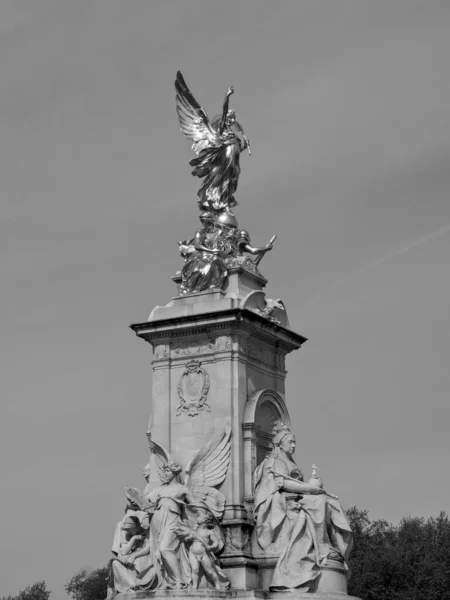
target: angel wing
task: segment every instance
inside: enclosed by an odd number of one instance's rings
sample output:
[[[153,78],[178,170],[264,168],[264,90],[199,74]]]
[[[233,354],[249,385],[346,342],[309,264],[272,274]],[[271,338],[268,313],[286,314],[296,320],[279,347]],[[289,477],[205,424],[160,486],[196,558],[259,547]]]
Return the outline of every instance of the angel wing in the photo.
[[[181,132],[187,137],[193,141],[192,150],[198,155],[202,150],[211,146],[217,146],[219,143],[219,137],[217,132],[212,127],[206,113],[190,92],[180,71],[178,71],[175,83],[176,93],[176,109],[179,119]]]
[[[225,496],[215,488],[222,484],[226,476],[230,460],[231,448],[231,427],[227,426],[224,430],[215,435],[208,443],[204,445],[189,463],[185,470],[187,476],[186,484],[191,490],[194,496],[200,501],[205,503],[216,518],[222,517],[225,506]]]
[[[153,487],[159,487],[159,484],[166,482],[164,467],[169,463],[176,462],[167,450],[161,445],[156,442],[152,441],[150,436],[148,436],[148,441],[151,454],[150,459],[150,482],[156,482],[153,475],[156,466],[159,482],[157,486],[150,486]],[[177,476],[177,480],[181,483],[183,483],[182,478],[179,473]]]

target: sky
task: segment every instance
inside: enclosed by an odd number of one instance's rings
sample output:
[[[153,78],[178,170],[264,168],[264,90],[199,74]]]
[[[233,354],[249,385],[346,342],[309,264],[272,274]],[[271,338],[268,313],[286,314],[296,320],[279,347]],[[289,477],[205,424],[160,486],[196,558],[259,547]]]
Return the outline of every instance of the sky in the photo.
[[[434,516],[449,508],[450,482],[447,476],[449,451],[450,229],[450,3],[446,0],[278,0],[188,0],[0,0],[0,287],[0,342],[2,414],[0,421],[0,463],[2,478],[0,501],[0,595],[12,594],[44,578],[56,599],[65,597],[63,586],[81,567],[101,567],[109,559],[114,527],[124,510],[123,485],[143,486],[141,471],[149,456],[145,432],[149,414],[151,387],[150,346],[135,337],[128,324],[145,321],[154,306],[167,303],[175,293],[171,277],[181,265],[176,241],[189,238],[198,227],[196,199],[198,180],[190,176],[191,144],[178,132],[173,83],[179,68],[195,96],[211,117],[219,112],[226,89],[235,86],[231,104],[252,143],[252,156],[242,155],[236,214],[255,244],[264,244],[276,232],[275,248],[262,261],[269,297],[284,299],[292,328],[309,341],[287,359],[287,401],[297,438],[297,461],[306,473],[314,461],[328,490],[339,495],[344,505],[368,509],[371,517],[396,522],[404,516]]]

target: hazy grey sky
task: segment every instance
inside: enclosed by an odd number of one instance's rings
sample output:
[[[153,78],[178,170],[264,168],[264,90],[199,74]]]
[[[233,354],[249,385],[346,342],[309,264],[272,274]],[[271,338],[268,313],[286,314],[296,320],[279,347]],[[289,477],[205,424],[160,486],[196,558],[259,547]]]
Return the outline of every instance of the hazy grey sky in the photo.
[[[277,232],[276,248],[263,261],[262,270],[269,279],[268,296],[285,300],[293,328],[310,339],[288,362],[288,403],[298,437],[297,461],[307,472],[314,461],[329,490],[340,495],[344,505],[369,509],[371,516],[395,521],[406,514],[428,516],[449,508],[450,486],[447,475],[449,451],[450,227],[450,2],[426,0],[296,0],[292,1],[0,0],[0,118],[1,252],[0,257],[2,398],[5,409],[0,422],[0,455],[2,479],[0,557],[1,595],[13,594],[35,580],[46,579],[58,600],[64,583],[83,565],[100,566],[109,559],[114,526],[124,510],[123,485],[142,485],[141,472],[148,455],[145,434],[151,392],[150,348],[134,337],[127,324],[145,320],[153,306],[166,303],[175,291],[170,278],[180,266],[176,241],[190,236],[197,227],[196,180],[189,175],[190,145],[179,133],[175,111],[173,82],[178,68],[210,116],[219,112],[226,88],[236,86],[232,103],[252,142],[252,157],[243,155],[236,215],[258,245]]]

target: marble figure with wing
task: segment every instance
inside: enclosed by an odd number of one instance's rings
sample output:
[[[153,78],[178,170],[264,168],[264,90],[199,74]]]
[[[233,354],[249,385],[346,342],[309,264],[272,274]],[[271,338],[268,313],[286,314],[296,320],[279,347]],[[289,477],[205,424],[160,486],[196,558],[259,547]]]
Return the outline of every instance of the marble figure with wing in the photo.
[[[231,449],[231,427],[227,427],[215,435],[199,450],[188,464],[184,473],[181,465],[165,448],[150,439],[151,462],[143,469],[147,484],[143,492],[131,486],[125,487],[125,494],[128,501],[127,514],[147,514],[149,521],[148,545],[150,562],[154,571],[151,584],[153,589],[178,589],[199,586],[200,564],[207,580],[216,587],[226,588],[228,581],[220,569],[219,562],[213,556],[222,550],[224,544],[219,522],[223,515],[225,506],[225,496],[217,489],[225,479],[230,461]],[[161,484],[152,487],[150,481],[152,468],[156,469]]]

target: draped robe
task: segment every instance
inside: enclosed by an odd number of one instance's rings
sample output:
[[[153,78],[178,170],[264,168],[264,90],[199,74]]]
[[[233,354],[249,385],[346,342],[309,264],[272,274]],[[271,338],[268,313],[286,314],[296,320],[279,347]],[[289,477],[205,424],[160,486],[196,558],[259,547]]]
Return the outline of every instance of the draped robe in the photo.
[[[169,589],[187,587],[191,582],[190,566],[186,546],[180,539],[176,532],[177,527],[183,523],[185,504],[183,500],[187,488],[179,483],[170,485],[164,484],[149,494],[148,498],[156,506],[150,524],[150,548],[152,556],[156,558],[155,563],[158,579],[158,587]]]
[[[320,574],[320,566],[326,564],[328,554],[338,555],[345,564],[351,549],[352,533],[346,517],[338,501],[324,494],[318,495],[304,494],[298,498],[301,508],[296,518],[283,551],[278,560],[270,587],[279,589],[305,587],[311,588]],[[285,454],[279,447],[254,470],[255,495],[256,535],[259,546],[265,551],[276,540],[287,519],[286,493],[283,489],[284,481],[283,475],[302,481],[302,475],[294,461]],[[274,470],[282,475],[276,475],[270,471]]]
[[[117,524],[114,536],[112,551],[115,556],[111,561],[110,568],[110,578],[108,594],[108,598],[113,597],[116,593],[137,590],[141,591],[150,589],[154,587],[156,580],[156,575],[152,557],[149,548],[149,553],[135,559],[134,563],[125,565],[121,563],[118,557],[122,555],[121,548],[125,542],[125,535],[122,529],[122,524],[128,517],[133,516],[138,519],[144,532],[144,539],[133,552],[128,555],[129,557],[136,552],[144,548],[149,547],[149,538],[148,515],[144,512],[139,510],[135,511],[130,509],[126,513],[124,519]]]

